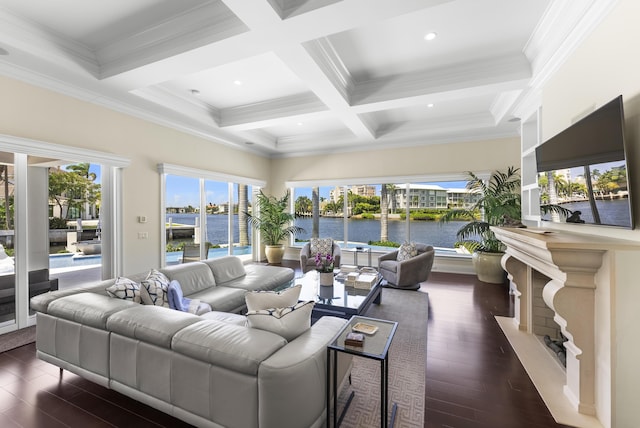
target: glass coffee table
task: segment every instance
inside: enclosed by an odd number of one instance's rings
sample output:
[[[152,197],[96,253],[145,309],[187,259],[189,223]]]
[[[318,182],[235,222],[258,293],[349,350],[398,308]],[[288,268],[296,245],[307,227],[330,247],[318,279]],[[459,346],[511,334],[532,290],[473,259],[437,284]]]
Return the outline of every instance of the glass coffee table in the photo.
[[[342,317],[347,319],[355,315],[360,315],[364,313],[372,303],[381,304],[381,286],[382,276],[376,272],[377,277],[374,284],[371,285],[370,289],[353,287],[345,284],[346,274],[338,274],[334,276],[334,281],[332,286],[323,286],[319,285],[318,272],[314,270],[307,272],[304,276],[295,279],[293,285],[302,284],[299,300],[304,301],[315,301],[312,317],[315,321],[325,315]]]

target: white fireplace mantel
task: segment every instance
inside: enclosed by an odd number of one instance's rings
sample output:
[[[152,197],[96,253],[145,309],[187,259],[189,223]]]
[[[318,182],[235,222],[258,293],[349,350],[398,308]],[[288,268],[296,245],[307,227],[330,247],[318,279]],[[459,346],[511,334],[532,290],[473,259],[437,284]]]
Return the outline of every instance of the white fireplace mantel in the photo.
[[[566,363],[566,382],[564,386],[564,394],[577,412],[602,418],[605,408],[611,413],[611,395],[597,393],[603,382],[603,375],[599,371],[610,372],[603,374],[608,377],[609,389],[613,380],[610,367],[605,370],[599,369],[596,359],[601,340],[597,337],[596,323],[614,323],[608,313],[609,319],[604,319],[596,299],[598,287],[614,288],[615,275],[599,275],[607,253],[618,251],[640,251],[640,242],[611,239],[606,237],[575,234],[562,231],[493,227],[494,234],[508,247],[502,260],[502,264],[515,288],[515,312],[514,320],[519,330],[533,335],[533,290],[536,285],[542,286],[542,297],[547,306],[555,312],[554,319],[568,340],[565,344],[567,358]],[[604,426],[610,426],[610,421],[602,421]]]

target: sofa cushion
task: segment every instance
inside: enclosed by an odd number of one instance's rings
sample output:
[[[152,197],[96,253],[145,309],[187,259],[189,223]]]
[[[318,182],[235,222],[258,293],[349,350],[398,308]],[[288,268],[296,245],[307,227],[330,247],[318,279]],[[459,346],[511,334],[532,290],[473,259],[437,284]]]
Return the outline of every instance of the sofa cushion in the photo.
[[[188,297],[198,299],[202,302],[208,303],[214,311],[231,312],[241,312],[245,307],[245,290],[223,286],[221,287],[210,287],[210,288],[193,294]]]
[[[308,301],[306,302],[300,302],[293,306],[281,308],[252,311],[247,312],[247,325],[252,328],[270,331],[279,335],[286,339],[287,341],[291,341],[309,329],[311,325],[311,317],[314,301]]]
[[[241,259],[235,256],[226,256],[218,258],[203,261],[203,263],[207,264],[213,273],[216,283],[220,285],[237,279],[243,277],[246,273],[244,265]]]
[[[165,274],[157,270],[152,269],[144,280],[141,281],[141,286],[145,288],[146,294],[143,292],[141,295],[144,303],[148,305],[162,306],[169,307],[167,292],[170,281]]]
[[[227,323],[232,324],[239,326],[246,326],[246,316],[232,313],[216,311],[211,311],[201,315],[201,318],[206,319],[210,319],[220,321]]]
[[[160,270],[165,274],[169,280],[176,280],[180,282],[184,295],[188,297],[197,292],[207,289],[216,285],[216,281],[210,268],[204,262],[192,262],[188,263],[168,266]]]
[[[106,290],[109,296],[126,300],[130,300],[136,303],[141,303],[140,284],[128,278],[124,277],[118,277],[114,284],[106,288]]]
[[[290,283],[294,280],[295,274],[293,269],[275,266],[255,265],[249,265],[245,267],[246,271],[246,275],[233,281],[224,284],[225,286],[230,287],[240,288],[247,291],[267,291],[272,290],[277,287],[281,287]]]
[[[105,329],[108,318],[114,314],[125,309],[134,308],[140,309],[145,307],[129,300],[115,299],[107,296],[94,293],[79,293],[59,298],[49,303],[47,310],[48,314],[89,326],[101,329]]]
[[[147,305],[138,305],[137,307],[117,312],[110,316],[106,324],[106,328],[115,333],[128,337],[151,343],[162,347],[169,348],[174,334],[188,326],[201,321],[199,316],[162,307]]]
[[[301,284],[297,285],[278,292],[272,291],[259,291],[247,292],[245,295],[245,300],[247,308],[247,311],[256,311],[277,308],[289,307],[295,305],[298,301],[301,290]]]
[[[183,354],[221,367],[255,376],[258,372],[261,362],[288,343],[285,339],[275,334],[265,331],[243,327],[215,320],[204,320],[184,328],[175,334],[172,341],[172,349]]]

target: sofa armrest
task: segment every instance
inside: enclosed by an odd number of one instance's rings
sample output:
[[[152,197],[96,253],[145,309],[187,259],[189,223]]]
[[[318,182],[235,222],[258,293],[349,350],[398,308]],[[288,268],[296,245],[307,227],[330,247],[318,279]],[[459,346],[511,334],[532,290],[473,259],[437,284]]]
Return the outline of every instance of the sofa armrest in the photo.
[[[334,265],[335,267],[339,267],[341,262],[341,247],[335,242],[334,241],[332,248],[332,255],[334,259]]]
[[[305,269],[307,262],[310,257],[310,243],[305,243],[301,249],[299,259],[300,257],[300,263],[301,269],[303,273],[307,271]]]
[[[258,373],[259,415],[259,425],[286,428],[294,428],[312,426],[325,413],[326,372],[327,344],[345,324],[346,320],[330,316],[326,316],[319,319],[312,327],[262,362]],[[338,382],[342,381],[350,372],[352,358],[350,354],[338,353]]]
[[[399,251],[397,250],[391,252],[383,254],[384,255],[379,256],[378,261],[378,263],[385,260],[396,260]]]

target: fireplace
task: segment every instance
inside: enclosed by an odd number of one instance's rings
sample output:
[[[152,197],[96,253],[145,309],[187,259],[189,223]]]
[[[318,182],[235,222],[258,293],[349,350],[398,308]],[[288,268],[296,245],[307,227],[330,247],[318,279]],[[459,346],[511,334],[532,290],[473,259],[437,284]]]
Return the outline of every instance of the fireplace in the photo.
[[[637,262],[640,251],[640,242],[554,231],[493,227],[495,234],[508,248],[501,262],[512,284],[512,292],[515,296],[514,317],[511,322],[513,332],[521,338],[530,337],[544,350],[544,340],[534,339],[548,334],[551,338],[566,337],[566,370],[560,371],[546,349],[541,353],[548,358],[536,358],[534,363],[524,361],[533,348],[529,347],[522,355],[511,340],[512,344],[547,404],[556,416],[549,403],[562,398],[567,404],[563,409],[576,414],[574,419],[559,421],[574,426],[619,426],[620,421],[637,417],[636,405],[625,398],[630,390],[638,395],[636,362],[632,356],[616,352],[620,345],[617,341],[617,320],[640,322],[635,306],[623,310],[617,299],[624,299],[625,292],[634,297],[636,287],[624,287],[638,272]],[[553,398],[545,397],[535,378],[546,380],[546,371],[558,372],[562,382]]]

